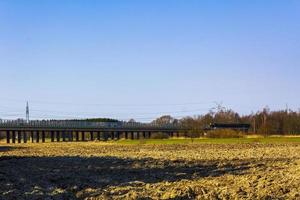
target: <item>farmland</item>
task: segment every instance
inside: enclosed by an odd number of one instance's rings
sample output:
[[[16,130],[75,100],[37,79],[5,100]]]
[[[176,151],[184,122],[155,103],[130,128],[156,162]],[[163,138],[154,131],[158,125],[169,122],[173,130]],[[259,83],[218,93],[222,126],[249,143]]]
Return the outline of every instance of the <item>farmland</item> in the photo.
[[[92,142],[28,144],[10,144],[0,143],[0,199],[300,199],[300,145],[299,138],[264,138],[260,139],[196,139],[193,143],[189,140],[157,140],[135,141],[123,140],[116,142]]]

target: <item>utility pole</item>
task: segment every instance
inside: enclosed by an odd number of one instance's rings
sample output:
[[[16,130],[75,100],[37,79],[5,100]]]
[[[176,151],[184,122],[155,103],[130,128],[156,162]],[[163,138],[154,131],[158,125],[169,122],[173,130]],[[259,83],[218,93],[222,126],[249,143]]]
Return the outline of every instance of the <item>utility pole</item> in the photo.
[[[27,100],[26,109],[26,123],[29,123],[29,105]]]

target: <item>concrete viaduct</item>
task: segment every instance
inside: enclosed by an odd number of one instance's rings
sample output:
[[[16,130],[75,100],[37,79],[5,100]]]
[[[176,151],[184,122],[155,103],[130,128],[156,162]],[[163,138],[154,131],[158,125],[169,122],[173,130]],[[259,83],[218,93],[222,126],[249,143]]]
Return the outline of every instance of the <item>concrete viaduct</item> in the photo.
[[[2,120],[0,123],[0,131],[5,133],[7,143],[26,143],[29,141],[38,143],[39,142],[46,142],[46,138],[49,138],[51,142],[84,141],[103,140],[105,141],[109,139],[116,140],[123,138],[130,139],[151,138],[152,133],[165,133],[172,137],[179,136],[179,133],[184,133],[186,136],[187,130],[181,126],[173,124],[163,125],[148,123],[126,122],[97,122],[75,121],[63,121],[55,120],[31,121],[27,122],[23,120]]]

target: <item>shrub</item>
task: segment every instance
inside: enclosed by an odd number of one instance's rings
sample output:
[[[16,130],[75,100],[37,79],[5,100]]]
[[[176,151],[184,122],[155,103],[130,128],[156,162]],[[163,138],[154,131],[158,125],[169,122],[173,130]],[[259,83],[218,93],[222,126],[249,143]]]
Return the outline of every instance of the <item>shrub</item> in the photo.
[[[168,139],[169,137],[170,136],[166,133],[162,133],[160,132],[158,133],[152,133],[151,138],[152,139]]]
[[[244,134],[241,132],[236,131],[231,129],[215,129],[217,130],[212,130],[207,133],[206,136],[210,138],[239,138],[244,137]]]

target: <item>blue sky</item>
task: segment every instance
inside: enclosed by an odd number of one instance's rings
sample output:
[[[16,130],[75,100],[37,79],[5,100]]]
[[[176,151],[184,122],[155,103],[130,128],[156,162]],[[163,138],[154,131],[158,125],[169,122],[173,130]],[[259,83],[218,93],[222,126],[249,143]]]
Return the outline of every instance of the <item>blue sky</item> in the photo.
[[[223,106],[245,114],[257,111],[268,105],[272,109],[280,109],[288,106],[293,109],[300,108],[299,102],[300,94],[298,90],[300,83],[300,2],[296,0],[234,1],[178,1],[172,0],[159,1],[152,0],[140,1],[112,0],[102,1],[25,0],[1,0],[0,5],[0,75],[1,92],[0,101],[0,118],[13,118],[24,117],[26,99],[30,104],[32,118],[111,117],[121,119],[135,118],[141,121],[147,121],[164,114],[170,114],[176,117],[206,113],[211,108],[215,106],[215,102],[223,102]]]

